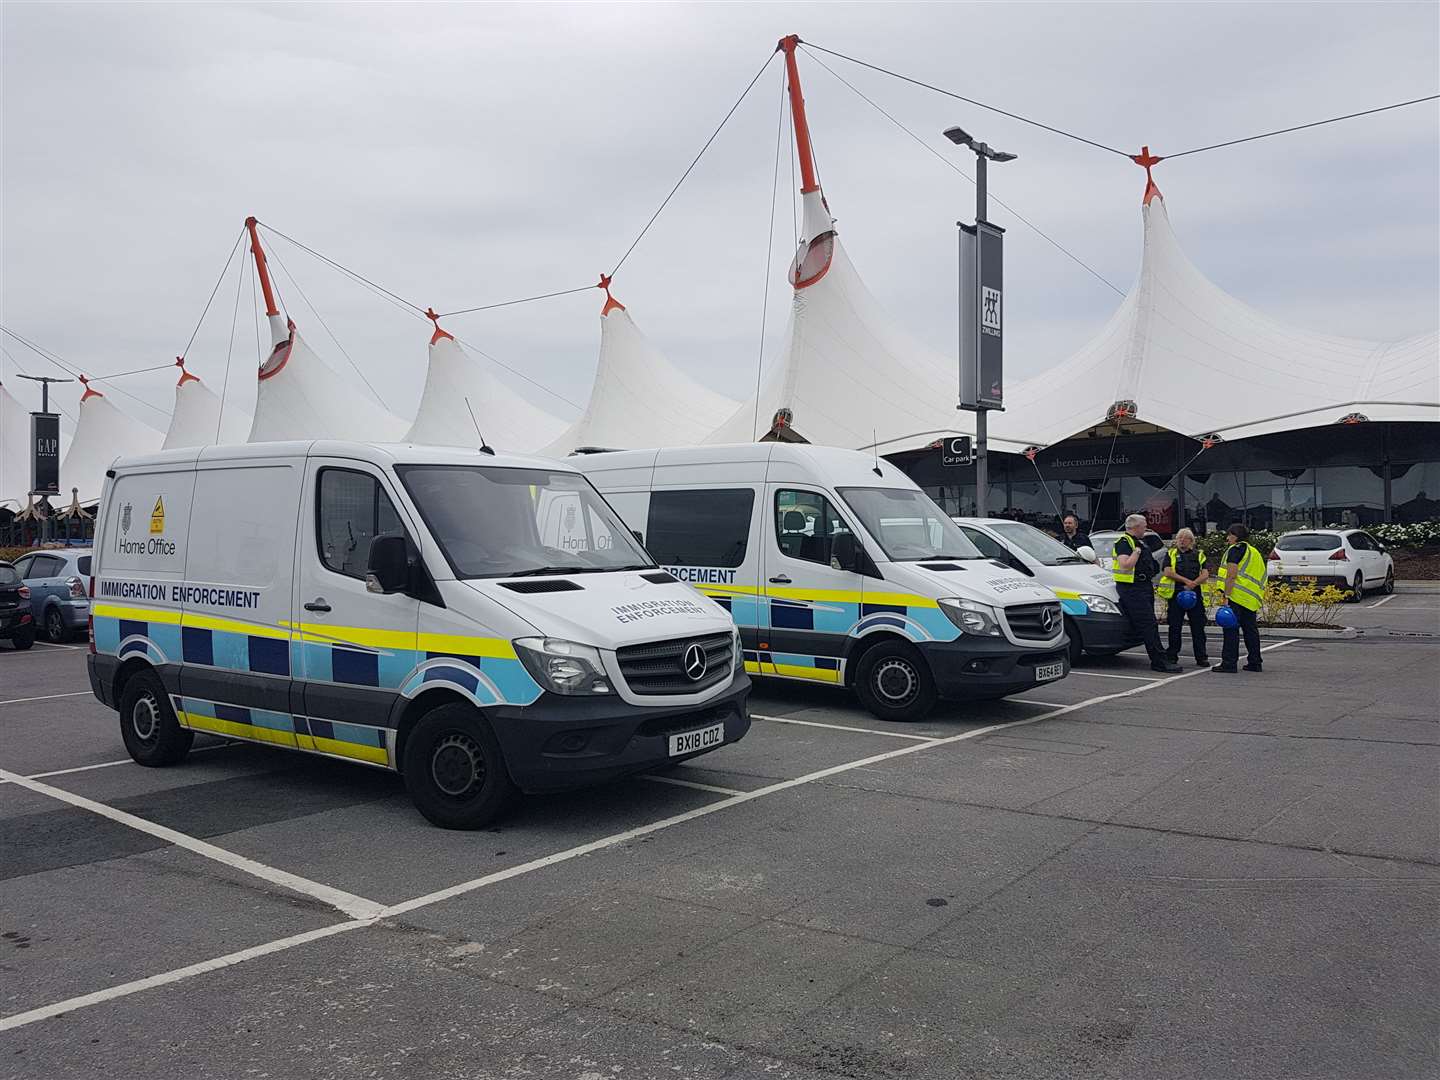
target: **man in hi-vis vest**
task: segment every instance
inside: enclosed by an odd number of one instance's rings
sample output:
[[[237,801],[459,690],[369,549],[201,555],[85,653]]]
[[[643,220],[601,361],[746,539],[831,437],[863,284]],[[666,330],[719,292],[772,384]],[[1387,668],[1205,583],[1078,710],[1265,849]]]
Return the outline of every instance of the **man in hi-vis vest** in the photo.
[[[1112,576],[1115,582],[1120,606],[1135,632],[1144,642],[1153,670],[1166,673],[1178,673],[1182,668],[1167,659],[1161,644],[1154,608],[1153,580],[1159,569],[1144,542],[1148,522],[1142,514],[1131,514],[1125,521],[1125,531],[1115,542],[1113,551]]]
[[[1234,627],[1222,627],[1223,636],[1221,662],[1210,670],[1217,673],[1237,673],[1240,637],[1243,631],[1247,654],[1245,670],[1255,672],[1263,670],[1257,618],[1266,585],[1267,570],[1266,561],[1257,548],[1248,543],[1249,529],[1242,523],[1234,523],[1227,530],[1230,546],[1223,557],[1219,578],[1223,594],[1221,603],[1234,611],[1238,625]]]

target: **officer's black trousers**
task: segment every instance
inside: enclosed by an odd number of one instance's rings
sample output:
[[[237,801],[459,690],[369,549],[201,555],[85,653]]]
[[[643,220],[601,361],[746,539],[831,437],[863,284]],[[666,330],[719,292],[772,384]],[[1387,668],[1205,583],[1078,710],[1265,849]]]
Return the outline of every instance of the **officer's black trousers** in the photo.
[[[1150,582],[1140,583],[1117,583],[1119,605],[1135,632],[1143,640],[1151,664],[1165,664],[1165,657],[1154,612],[1154,597],[1153,586]]]
[[[1233,668],[1238,664],[1240,639],[1243,632],[1246,649],[1248,666],[1260,667],[1262,662],[1260,638],[1257,621],[1257,613],[1241,606],[1237,603],[1231,603],[1230,608],[1237,618],[1238,626],[1234,628],[1222,628],[1223,637],[1221,659],[1222,665]]]
[[[1198,603],[1187,611],[1171,596],[1168,601],[1167,611],[1168,633],[1168,657],[1172,662],[1177,660],[1181,649],[1184,622],[1189,622],[1194,654],[1196,661],[1206,661],[1208,657],[1205,626],[1207,621],[1203,605]]]

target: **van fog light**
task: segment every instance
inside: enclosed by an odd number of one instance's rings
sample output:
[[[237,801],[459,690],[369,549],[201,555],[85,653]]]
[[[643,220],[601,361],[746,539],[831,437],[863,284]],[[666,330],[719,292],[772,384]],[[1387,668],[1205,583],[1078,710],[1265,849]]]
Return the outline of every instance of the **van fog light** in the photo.
[[[979,674],[987,673],[990,669],[990,661],[987,659],[972,659],[965,666],[965,670],[970,673]]]

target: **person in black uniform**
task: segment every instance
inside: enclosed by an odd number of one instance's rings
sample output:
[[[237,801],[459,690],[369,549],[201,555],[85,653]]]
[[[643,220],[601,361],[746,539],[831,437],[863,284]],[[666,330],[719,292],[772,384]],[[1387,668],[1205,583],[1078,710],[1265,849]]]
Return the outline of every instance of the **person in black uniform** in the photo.
[[[1175,544],[1162,559],[1160,595],[1167,600],[1168,645],[1167,658],[1171,663],[1178,663],[1184,623],[1189,622],[1195,660],[1198,667],[1210,667],[1205,628],[1207,622],[1204,603],[1199,597],[1202,587],[1209,577],[1205,554],[1198,549],[1193,531],[1183,527],[1176,533]],[[1183,589],[1197,592],[1197,604],[1188,610],[1179,605],[1178,596]]]
[[[1085,546],[1093,546],[1089,536],[1080,530],[1078,517],[1072,512],[1064,515],[1062,522],[1063,532],[1060,540],[1073,551]]]
[[[1120,607],[1134,630],[1143,640],[1153,670],[1165,673],[1178,673],[1182,668],[1168,660],[1162,646],[1154,610],[1154,579],[1158,573],[1158,567],[1144,540],[1147,529],[1147,520],[1142,514],[1131,514],[1125,521],[1125,531],[1114,544],[1112,574],[1116,584]]]

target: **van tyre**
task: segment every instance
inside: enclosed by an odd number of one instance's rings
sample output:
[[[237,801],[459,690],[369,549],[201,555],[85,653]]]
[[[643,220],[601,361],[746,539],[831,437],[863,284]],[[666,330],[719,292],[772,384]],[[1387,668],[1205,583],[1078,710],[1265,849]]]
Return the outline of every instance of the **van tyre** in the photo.
[[[475,708],[458,702],[437,707],[420,718],[405,740],[402,768],[406,786],[417,809],[432,823],[443,828],[468,830],[484,827],[507,808],[517,793],[506,767],[500,747],[487,721]]]
[[[923,719],[934,706],[938,695],[933,677],[927,664],[917,650],[901,641],[887,641],[867,651],[860,660],[856,676],[855,689],[863,705],[879,719],[895,722],[915,722]]]
[[[1064,621],[1064,627],[1068,640],[1068,655],[1070,667],[1074,668],[1082,663],[1084,655],[1084,649],[1083,640],[1074,621],[1067,617]]]
[[[125,684],[119,705],[122,739],[134,762],[149,767],[162,767],[176,764],[188,754],[194,739],[193,732],[180,727],[163,685],[153,672],[143,671],[135,674]]]

